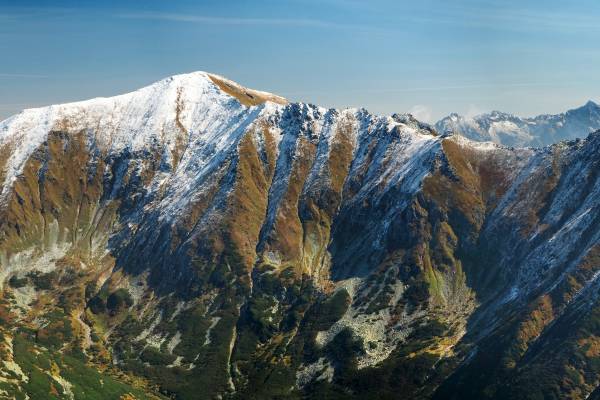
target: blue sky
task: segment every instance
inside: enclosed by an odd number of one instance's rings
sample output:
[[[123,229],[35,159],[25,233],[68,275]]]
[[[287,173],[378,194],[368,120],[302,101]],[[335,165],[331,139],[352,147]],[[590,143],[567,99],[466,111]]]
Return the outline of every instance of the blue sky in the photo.
[[[337,107],[363,106],[375,113],[411,112],[430,122],[452,112],[471,114],[497,109],[523,115],[560,112],[591,100],[600,101],[600,2],[592,0],[566,2],[553,0],[519,1],[445,1],[437,0],[403,1],[316,0],[222,1],[81,1],[14,1],[0,0],[0,120],[24,108],[128,92],[172,74],[201,70],[218,73],[247,86],[280,94],[290,99]]]

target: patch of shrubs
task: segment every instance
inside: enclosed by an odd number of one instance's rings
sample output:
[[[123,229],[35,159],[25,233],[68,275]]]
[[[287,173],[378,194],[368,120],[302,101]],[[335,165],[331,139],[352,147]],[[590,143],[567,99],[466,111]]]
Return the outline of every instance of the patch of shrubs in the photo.
[[[28,276],[32,282],[34,286],[37,290],[51,290],[55,285],[58,277],[56,272],[52,271],[47,273],[40,273],[39,271],[35,271],[28,274]]]
[[[117,290],[108,296],[106,303],[106,308],[113,314],[118,312],[122,309],[131,307],[133,304],[133,300],[130,294],[127,289],[122,288]]]
[[[411,306],[416,306],[423,303],[428,300],[429,296],[429,284],[423,280],[414,280],[406,290],[403,295],[404,300]]]
[[[27,285],[29,281],[27,277],[19,278],[15,275],[13,275],[9,280],[9,285],[13,288],[19,288],[23,287]]]
[[[151,365],[169,365],[174,361],[176,357],[172,355],[163,353],[157,349],[153,347],[147,347],[141,354],[141,360],[150,364]]]
[[[417,327],[411,334],[410,337],[411,340],[426,340],[431,339],[435,337],[441,337],[448,331],[449,327],[445,323],[438,320],[431,320],[426,323]]]
[[[115,315],[122,310],[131,307],[134,302],[128,290],[123,288],[121,288],[107,296],[107,292],[104,288],[95,296],[88,301],[88,308],[95,314],[100,314],[108,311],[110,315]]]

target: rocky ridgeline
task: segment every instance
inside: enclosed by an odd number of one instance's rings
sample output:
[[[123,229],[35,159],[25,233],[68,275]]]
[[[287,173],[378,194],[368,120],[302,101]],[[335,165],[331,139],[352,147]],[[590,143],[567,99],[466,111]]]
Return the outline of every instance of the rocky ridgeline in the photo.
[[[513,148],[471,141],[459,135],[442,135],[408,115],[376,116],[362,109],[337,110],[296,103],[268,93],[250,90],[219,76],[200,72],[175,76],[126,95],[29,110],[0,123],[0,274],[3,284],[0,306],[3,363],[0,367],[0,394],[18,398],[279,398],[424,398],[587,397],[599,386],[597,333],[599,248],[599,134],[541,149]]]

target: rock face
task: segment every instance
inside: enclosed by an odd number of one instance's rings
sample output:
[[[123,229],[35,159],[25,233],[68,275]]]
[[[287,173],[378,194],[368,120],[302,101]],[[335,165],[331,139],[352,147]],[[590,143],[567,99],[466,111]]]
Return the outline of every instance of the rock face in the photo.
[[[456,114],[452,114],[436,123],[435,128],[441,132],[452,131],[460,134],[472,140],[479,141],[490,141],[508,146],[515,146],[519,147],[528,146],[540,147],[553,144],[563,140],[572,140],[585,137],[589,133],[600,129],[600,105],[590,101],[583,106],[558,115],[542,115],[531,118],[523,118],[497,111],[468,118]]]
[[[0,392],[10,398],[220,398],[582,398],[598,396],[600,348],[600,200],[600,133],[541,149],[513,149],[439,133],[408,115],[376,116],[364,110],[336,110],[292,102],[268,93],[250,90],[216,75],[199,72],[175,76],[127,95],[29,110],[0,123],[0,274],[3,283],[0,301],[1,336]]]

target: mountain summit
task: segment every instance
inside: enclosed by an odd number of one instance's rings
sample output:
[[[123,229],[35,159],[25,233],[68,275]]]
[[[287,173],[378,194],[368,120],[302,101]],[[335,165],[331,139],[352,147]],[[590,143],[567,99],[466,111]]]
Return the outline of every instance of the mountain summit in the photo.
[[[0,391],[9,398],[176,398],[180,399],[347,398],[595,398],[600,381],[597,355],[600,271],[600,134],[543,148],[511,148],[472,141],[460,135],[442,135],[408,115],[376,116],[363,109],[338,110],[287,101],[276,95],[248,89],[217,75],[201,72],[171,77],[127,95],[27,110],[0,123],[0,275],[2,286],[0,301]],[[501,120],[509,117],[496,113],[487,118]]]

